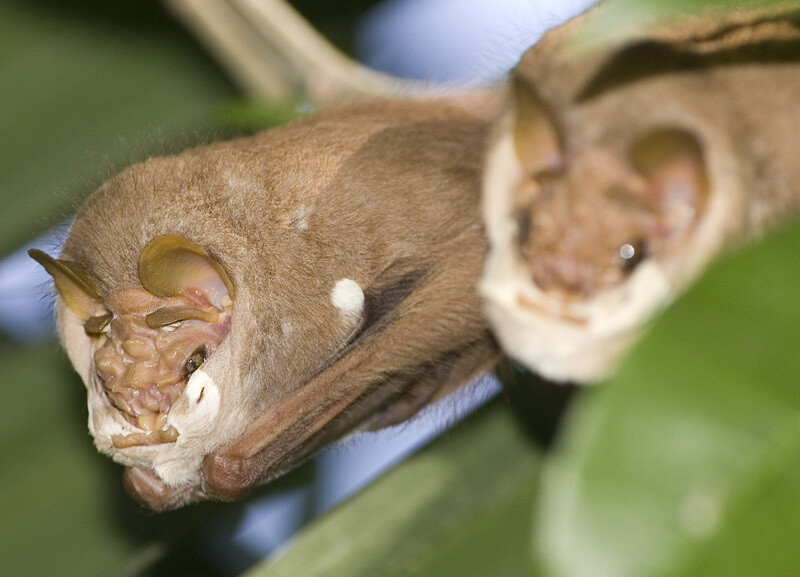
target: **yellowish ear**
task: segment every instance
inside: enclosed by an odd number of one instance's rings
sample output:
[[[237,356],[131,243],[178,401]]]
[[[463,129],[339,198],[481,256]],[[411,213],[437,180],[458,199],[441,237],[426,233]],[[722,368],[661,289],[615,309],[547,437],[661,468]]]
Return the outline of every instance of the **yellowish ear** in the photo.
[[[144,288],[158,297],[168,297],[186,294],[189,289],[195,289],[205,294],[214,305],[219,307],[223,297],[228,295],[233,299],[234,293],[233,285],[223,267],[200,246],[182,237],[173,235],[164,235],[154,239],[147,244],[140,255],[138,263],[138,276]]]
[[[91,275],[78,263],[71,261],[53,258],[39,249],[30,249],[27,254],[44,267],[47,272],[53,277],[56,288],[65,303],[83,322],[93,317],[106,314],[107,310],[102,303],[102,298]]]
[[[673,129],[654,130],[640,139],[631,148],[630,159],[635,169],[647,180],[649,200],[652,204],[659,207],[664,226],[672,235],[681,236],[700,218],[706,207],[710,190],[703,152],[700,142],[689,132]]]
[[[560,171],[563,166],[563,158],[561,146],[556,128],[542,101],[530,86],[519,78],[513,78],[512,83],[512,96],[515,106],[514,133],[514,141],[516,152],[525,169],[527,174],[532,176],[545,172]]]

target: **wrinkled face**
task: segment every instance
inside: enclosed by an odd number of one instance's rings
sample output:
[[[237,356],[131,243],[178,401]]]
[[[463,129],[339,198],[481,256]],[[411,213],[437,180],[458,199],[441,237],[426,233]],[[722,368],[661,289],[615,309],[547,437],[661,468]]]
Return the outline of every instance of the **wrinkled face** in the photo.
[[[665,305],[675,292],[672,282],[687,247],[707,210],[709,191],[702,146],[691,132],[672,125],[617,127],[612,119],[599,118],[586,132],[567,134],[529,84],[519,78],[512,83],[512,99],[488,153],[484,178],[484,210],[491,249],[480,288],[487,301],[487,314],[504,349],[528,367],[551,379],[584,382],[604,379],[655,312]]]
[[[214,307],[202,293],[194,294],[194,299],[184,296],[159,299],[144,289],[131,288],[118,291],[105,298],[113,316],[100,334],[94,336],[102,343],[94,354],[95,371],[110,401],[130,423],[138,427],[142,432],[113,436],[113,445],[118,448],[175,441],[178,433],[167,421],[170,410],[182,392],[191,376],[216,349],[230,330],[231,298],[223,299],[221,310]],[[183,318],[175,321],[176,311],[187,311],[177,317],[186,316],[190,310],[205,318]]]
[[[230,331],[234,289],[224,270],[199,246],[183,238],[168,235],[153,239],[142,252],[138,264],[138,275],[143,287],[124,287],[101,294],[99,281],[75,262],[52,258],[40,251],[32,251],[31,255],[54,277],[56,287],[67,307],[82,325],[91,367],[84,376],[90,395],[90,405],[103,407],[102,414],[93,415],[95,435],[109,437],[108,451],[177,442],[180,432],[179,420],[185,424],[187,415],[175,415],[173,408],[195,372],[219,346]],[[199,410],[204,392],[202,388],[189,410]],[[92,394],[104,396],[104,400],[92,401]]]

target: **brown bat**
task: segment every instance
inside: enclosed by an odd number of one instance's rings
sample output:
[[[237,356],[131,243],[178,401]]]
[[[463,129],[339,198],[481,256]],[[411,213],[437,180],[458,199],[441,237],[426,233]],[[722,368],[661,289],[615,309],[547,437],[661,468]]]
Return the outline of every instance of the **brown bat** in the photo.
[[[758,11],[711,13],[654,23],[648,27],[610,31],[608,5],[603,5],[551,32],[526,53],[512,76],[512,99],[494,134],[487,160],[484,207],[491,252],[482,286],[494,330],[504,350],[531,368],[552,379],[593,382],[605,378],[655,314],[679,294],[723,248],[757,235],[800,207],[800,11],[795,3]]]
[[[476,288],[487,248],[479,210],[481,162],[488,123],[483,116],[441,100],[401,102],[379,101],[336,108],[256,136],[211,145],[134,165],[99,188],[78,213],[61,255],[56,259],[34,249],[31,254],[55,279],[59,333],[69,357],[88,388],[89,427],[98,449],[126,467],[125,483],[129,493],[153,509],[165,510],[204,498],[233,500],[293,467],[325,443],[352,431],[397,424],[492,366],[499,352],[483,318]]]

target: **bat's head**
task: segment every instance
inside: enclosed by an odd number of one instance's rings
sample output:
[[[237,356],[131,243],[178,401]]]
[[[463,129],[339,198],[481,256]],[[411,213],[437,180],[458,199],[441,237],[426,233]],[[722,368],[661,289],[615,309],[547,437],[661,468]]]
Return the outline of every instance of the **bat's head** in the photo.
[[[180,236],[162,235],[149,242],[139,256],[137,270],[138,284],[105,291],[102,282],[76,262],[65,259],[55,259],[35,249],[29,252],[53,277],[61,300],[62,330],[82,333],[71,339],[68,349],[89,390],[90,428],[99,447],[125,463],[157,465],[148,461],[148,449],[184,441],[181,435],[192,436],[205,426],[219,403],[218,392],[201,367],[220,345],[230,330],[234,291],[226,271],[202,247]]]
[[[674,292],[682,252],[686,252],[709,205],[709,186],[703,149],[698,139],[688,130],[658,122],[619,127],[611,119],[588,116],[582,127],[569,126],[569,134],[527,82],[516,78],[507,115],[500,124],[488,160],[485,181],[485,210],[492,248],[483,287],[498,336],[514,356],[551,378],[585,381],[604,379],[621,353],[658,308],[662,307]]]
[[[621,154],[614,147],[577,150],[568,163],[553,130],[541,124],[534,99],[523,97],[517,106],[520,115],[514,133],[515,151],[526,172],[513,193],[512,216],[515,222],[515,243],[535,285],[544,292],[566,301],[590,299],[601,293],[623,285],[642,263],[668,253],[683,241],[704,208],[707,190],[701,150],[692,136],[685,132],[665,129],[645,132]]]

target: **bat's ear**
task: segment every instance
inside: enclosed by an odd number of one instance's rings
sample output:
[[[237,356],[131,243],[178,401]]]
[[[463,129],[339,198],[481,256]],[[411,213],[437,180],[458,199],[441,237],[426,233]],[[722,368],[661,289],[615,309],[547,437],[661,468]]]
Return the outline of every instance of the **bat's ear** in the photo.
[[[225,296],[234,297],[234,289],[229,277],[219,262],[215,260],[200,246],[182,237],[173,235],[164,235],[154,239],[147,244],[140,255],[138,263],[138,276],[144,288],[158,297],[167,297],[185,295],[193,290],[204,294],[217,308],[221,308],[221,301]]]
[[[528,175],[535,175],[545,172],[553,172],[560,171],[563,167],[563,155],[559,136],[551,115],[538,95],[526,82],[518,78],[513,78],[511,85],[511,93],[515,112],[513,132],[515,150]]]
[[[28,254],[41,265],[53,277],[56,288],[68,308],[78,316],[83,322],[93,317],[105,316],[108,312],[103,304],[101,295],[97,287],[99,283],[78,263],[71,261],[53,258],[41,250],[35,249],[29,249]]]
[[[648,201],[658,208],[662,225],[669,236],[674,240],[680,240],[697,221],[705,210],[710,192],[710,188],[703,151],[700,142],[689,132],[673,129],[662,129],[649,133],[635,142],[630,152],[630,159],[633,166],[644,178],[647,184]]]

